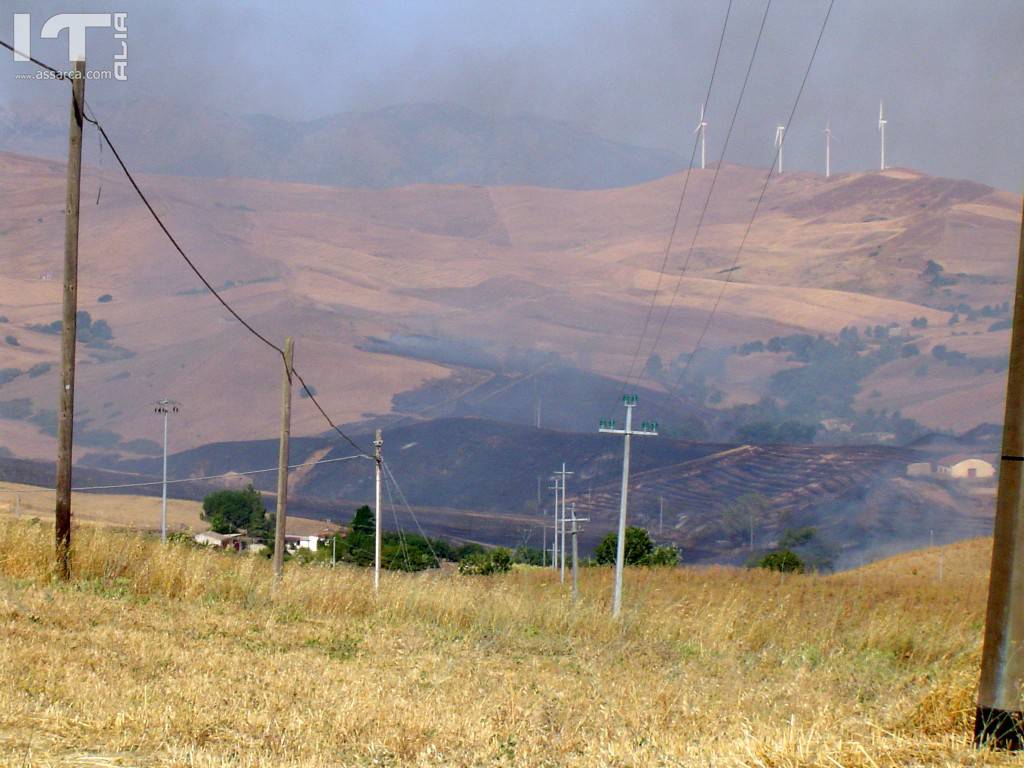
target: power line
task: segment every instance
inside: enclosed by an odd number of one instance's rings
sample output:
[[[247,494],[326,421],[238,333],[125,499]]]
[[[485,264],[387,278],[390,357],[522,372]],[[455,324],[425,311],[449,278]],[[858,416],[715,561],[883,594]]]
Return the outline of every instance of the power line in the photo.
[[[427,546],[435,560],[440,564],[440,559],[434,549],[429,538],[420,524],[412,508],[387,462],[381,462],[385,472],[385,477],[389,477],[395,488],[400,500],[404,505],[407,511],[412,518],[420,534],[426,542]]]
[[[710,327],[727,288],[731,281],[765,195],[771,178],[774,172],[776,160],[781,149],[779,144],[772,159],[750,218],[748,222],[732,263],[696,343],[687,360],[675,384],[669,392],[669,397],[674,396],[685,376]],[[834,4],[835,0],[830,0],[825,16],[785,126],[787,132],[794,118],[826,29]]]
[[[154,208],[126,164],[93,110],[86,100],[80,112],[85,120],[95,125],[103,140],[111,151],[134,190],[158,226],[178,253],[205,287],[232,316],[255,337],[285,359],[284,350],[258,331],[233,308],[213,286],[188,255],[171,232]],[[355,449],[369,456],[369,454],[357,444],[331,419],[299,372],[292,365],[291,370],[301,384],[308,397],[333,430]],[[28,57],[30,61],[56,75],[58,79],[68,79],[64,73],[34,58]],[[21,54],[10,44],[0,39],[0,45],[13,52]],[[93,114],[91,118],[86,114],[86,109]]]
[[[404,534],[398,518],[391,491],[390,484],[385,474],[384,479],[384,485],[388,498],[399,539],[400,546],[408,572],[412,572],[412,569],[409,557]]]
[[[686,174],[667,243],[664,252],[656,284],[637,345],[623,387],[623,395],[628,387],[640,355],[645,337],[654,311],[673,243],[675,238],[700,139],[699,135],[695,140]],[[722,50],[731,11],[733,0],[729,0],[715,56],[713,67],[704,102],[705,107],[709,104]]]
[[[167,480],[167,484],[179,484],[231,477],[238,475],[246,476],[278,471],[279,467],[275,467],[237,472],[233,471],[214,475]],[[77,492],[84,491],[107,490],[162,485],[164,481],[145,481],[132,483],[76,487],[71,489]],[[287,469],[294,469],[317,465],[341,462],[365,457],[362,453],[349,456],[288,465]],[[43,488],[18,491],[0,488],[0,493],[47,493],[56,490],[51,488]]]
[[[652,352],[657,348],[677,298],[686,272],[692,259],[696,243],[699,237],[725,157],[751,75],[770,9],[772,4],[772,0],[767,1],[746,71],[716,168],[685,258],[670,301],[663,316],[651,348]]]

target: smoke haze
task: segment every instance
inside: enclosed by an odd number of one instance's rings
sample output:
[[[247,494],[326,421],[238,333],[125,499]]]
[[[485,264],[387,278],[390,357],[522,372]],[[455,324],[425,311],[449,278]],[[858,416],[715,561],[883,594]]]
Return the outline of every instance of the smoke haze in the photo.
[[[616,141],[670,150],[689,158],[698,105],[703,98],[726,5],[723,0],[679,3],[651,0],[625,4],[601,0],[553,3],[529,0],[513,3],[399,1],[278,3],[262,0],[242,5],[225,2],[123,2],[116,7],[80,2],[33,2],[33,54],[61,65],[66,57],[66,32],[57,40],[39,40],[38,28],[53,13],[128,11],[129,81],[90,84],[91,99],[121,133],[130,129],[131,110],[147,105],[182,123],[203,109],[238,115],[262,113],[298,121],[413,102],[450,102],[489,115],[532,114],[568,122]],[[837,171],[870,169],[878,165],[878,100],[886,102],[889,163],[947,176],[969,178],[1014,191],[1021,189],[1024,107],[1017,96],[1024,73],[1018,42],[1024,38],[1024,10],[1013,0],[978,2],[864,0],[837,3],[786,147],[787,168],[821,171],[823,164],[823,127],[829,119],[834,132],[833,161]],[[787,116],[827,5],[825,0],[775,0],[727,161],[764,166],[771,160],[774,129]],[[709,112],[709,157],[717,159],[764,5],[760,1],[735,3]],[[4,55],[0,57],[0,103],[12,110],[61,108],[65,94],[56,84],[14,80],[15,73],[32,69]],[[111,54],[109,34],[89,32],[89,63],[104,67]],[[4,40],[13,37],[13,12],[27,10],[4,1],[0,27]]]

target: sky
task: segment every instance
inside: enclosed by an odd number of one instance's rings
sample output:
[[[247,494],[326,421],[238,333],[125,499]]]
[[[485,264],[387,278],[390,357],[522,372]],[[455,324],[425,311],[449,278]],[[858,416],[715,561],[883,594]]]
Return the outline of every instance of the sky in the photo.
[[[234,114],[263,113],[297,120],[413,102],[453,102],[484,113],[506,115],[529,113],[566,121],[615,141],[674,150],[689,158],[699,105],[705,96],[727,0],[523,0],[519,2],[452,0],[336,0],[228,2],[224,0],[125,0],[111,7],[98,0],[0,0],[0,39],[13,39],[13,12],[32,13],[33,54],[62,66],[67,59],[66,33],[58,40],[40,40],[37,33],[48,16],[62,12],[128,12],[128,81],[89,83],[90,99],[125,122],[135,104],[146,103],[179,118],[195,110],[218,109]],[[888,163],[957,178],[969,178],[1019,193],[1024,185],[1024,103],[1019,97],[1024,79],[1024,4],[1019,0],[837,0],[785,146],[786,168],[823,171],[825,121],[832,126],[834,171],[865,170],[879,165],[878,105],[886,102]],[[772,161],[775,127],[788,116],[828,4],[828,0],[773,0],[725,161],[763,166]],[[766,1],[735,0],[708,109],[708,160],[719,158]],[[58,84],[15,80],[14,74],[31,70],[0,54],[0,105],[13,109],[67,105]],[[113,40],[108,30],[89,30],[89,67],[110,66]]]

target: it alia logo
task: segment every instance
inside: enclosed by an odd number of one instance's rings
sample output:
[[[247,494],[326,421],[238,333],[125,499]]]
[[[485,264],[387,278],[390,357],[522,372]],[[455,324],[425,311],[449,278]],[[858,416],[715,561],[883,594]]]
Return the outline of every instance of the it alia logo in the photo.
[[[68,50],[68,62],[86,61],[86,33],[88,28],[112,29],[116,45],[112,70],[108,70],[115,80],[126,80],[128,52],[127,35],[127,13],[61,13],[48,18],[41,27],[39,37],[45,39],[57,39],[62,31],[67,30]],[[32,26],[31,13],[14,13],[14,62],[26,62],[31,60]]]

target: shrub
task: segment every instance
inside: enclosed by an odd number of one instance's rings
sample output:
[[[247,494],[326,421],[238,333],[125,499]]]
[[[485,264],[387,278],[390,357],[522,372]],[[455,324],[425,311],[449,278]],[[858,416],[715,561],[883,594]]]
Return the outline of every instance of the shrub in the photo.
[[[679,554],[677,549],[671,545],[661,545],[655,547],[644,560],[644,565],[655,567],[673,567],[677,565],[679,561]]]
[[[654,544],[645,528],[630,526],[626,530],[624,559],[626,565],[641,565],[654,549]],[[616,532],[611,532],[604,537],[595,550],[595,559],[598,564],[614,564],[616,560],[618,538]]]
[[[472,553],[459,562],[459,573],[463,575],[489,575],[508,572],[512,566],[512,553],[506,548],[499,547],[482,553]]]
[[[100,296],[97,298],[98,303],[107,303],[111,302],[113,298],[111,294],[107,293]]]
[[[765,555],[758,561],[757,567],[779,572],[792,573],[803,573],[805,569],[804,561],[796,554],[789,550],[778,550]]]
[[[13,335],[9,334],[5,336],[5,342],[10,346],[16,347],[20,346],[18,339]]]

